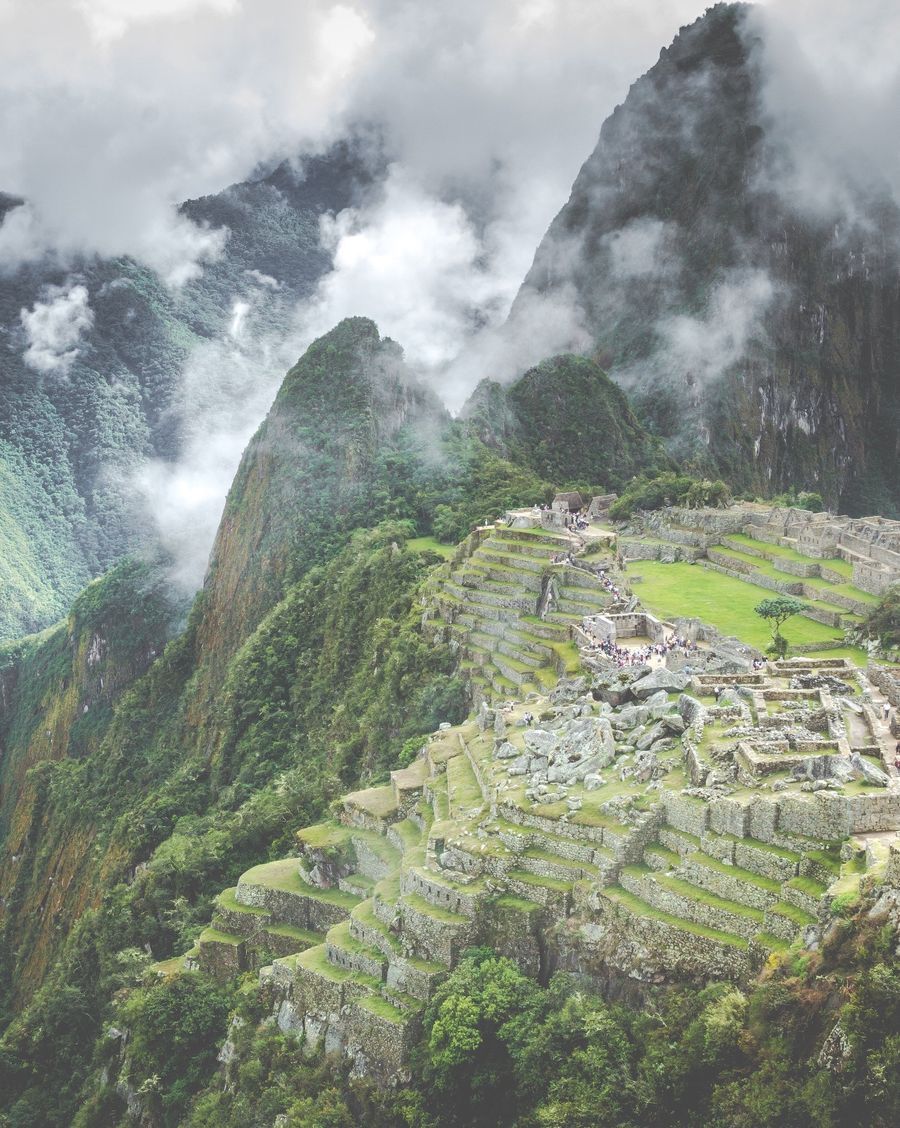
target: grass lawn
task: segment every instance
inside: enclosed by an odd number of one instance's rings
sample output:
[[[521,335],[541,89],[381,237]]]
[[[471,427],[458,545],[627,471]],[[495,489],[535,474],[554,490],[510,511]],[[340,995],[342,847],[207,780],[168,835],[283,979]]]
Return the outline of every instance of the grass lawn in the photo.
[[[444,559],[451,560],[455,554],[457,546],[453,545],[444,544],[438,541],[433,537],[426,536],[411,539],[406,542],[407,549],[412,552],[417,552],[432,551],[443,557]]]
[[[652,561],[641,561],[632,565],[635,577],[643,577],[634,586],[634,591],[649,610],[664,618],[684,616],[698,618],[716,627],[726,635],[733,635],[762,650],[771,642],[771,632],[766,622],[756,615],[753,609],[759,602],[774,595],[749,584],[695,565],[684,563],[665,564]],[[843,638],[841,631],[799,616],[788,621],[782,631],[791,645],[808,646],[813,650],[816,644]],[[860,665],[865,665],[866,657],[863,651],[851,648],[843,648],[838,651],[821,652],[829,656],[850,657]]]

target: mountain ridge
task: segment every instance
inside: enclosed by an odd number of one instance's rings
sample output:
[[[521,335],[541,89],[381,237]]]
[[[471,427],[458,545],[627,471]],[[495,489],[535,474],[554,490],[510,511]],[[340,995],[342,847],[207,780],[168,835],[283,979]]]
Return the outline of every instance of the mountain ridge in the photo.
[[[616,381],[628,388],[639,409],[676,456],[729,478],[736,488],[763,492],[791,487],[815,489],[842,511],[896,513],[900,498],[897,455],[898,265],[888,250],[900,230],[899,210],[887,200],[856,199],[869,225],[836,232],[834,216],[816,220],[797,214],[777,192],[775,158],[782,159],[760,103],[764,63],[757,26],[748,22],[748,6],[719,4],[681,32],[603,125],[597,146],[576,177],[572,195],[549,227],[509,317],[513,328],[529,294],[575,293],[593,337],[595,353]]]

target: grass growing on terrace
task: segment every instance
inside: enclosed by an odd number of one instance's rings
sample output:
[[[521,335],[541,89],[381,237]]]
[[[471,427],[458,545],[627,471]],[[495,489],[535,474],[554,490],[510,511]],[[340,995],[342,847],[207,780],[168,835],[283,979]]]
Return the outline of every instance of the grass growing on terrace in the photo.
[[[435,553],[447,560],[452,560],[456,552],[457,546],[453,545],[444,544],[429,536],[422,536],[424,537],[412,538],[406,542],[406,548],[412,552],[421,552],[430,551]]]
[[[632,567],[642,580],[634,585],[635,592],[650,611],[663,618],[696,617],[718,628],[723,634],[736,636],[746,643],[763,650],[771,643],[771,632],[765,621],[755,614],[754,608],[765,596],[759,589],[743,582],[698,566],[684,563],[665,564],[651,561],[642,561]],[[843,638],[842,631],[799,616],[790,620],[784,631],[791,645],[807,646],[813,651],[817,644]],[[861,666],[866,662],[864,651],[853,648],[842,648],[838,656],[849,656]]]
[[[771,544],[745,535],[746,534],[728,534],[726,539],[733,542],[751,547],[756,550],[798,563],[809,563],[823,566],[830,570],[843,575],[848,579],[852,578],[852,564],[841,558],[820,559],[804,555],[787,546]]]

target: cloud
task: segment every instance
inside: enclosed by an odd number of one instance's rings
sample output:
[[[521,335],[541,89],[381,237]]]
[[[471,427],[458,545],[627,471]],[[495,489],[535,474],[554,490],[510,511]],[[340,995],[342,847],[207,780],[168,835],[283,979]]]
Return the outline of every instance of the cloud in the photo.
[[[657,326],[664,361],[692,387],[698,384],[700,392],[744,356],[753,335],[760,331],[764,315],[776,293],[776,288],[766,271],[754,269],[744,269],[730,272],[711,294],[707,309],[702,317],[679,315],[666,319]]]
[[[122,4],[121,0],[75,0],[74,7],[84,15],[93,38],[97,43],[105,45],[125,34],[130,26],[169,17],[182,17],[195,11],[206,8],[222,13],[233,13],[237,7],[237,0],[128,0],[127,6]]]
[[[144,0],[126,6],[113,0],[14,0],[0,15],[0,186],[27,199],[28,213],[13,212],[0,229],[0,259],[6,269],[46,251],[70,259],[80,254],[131,255],[149,264],[175,286],[187,280],[220,252],[226,232],[210,232],[191,223],[176,210],[184,199],[212,192],[246,176],[260,161],[325,145],[336,133],[350,74],[372,38],[363,13],[334,0],[296,4],[281,0],[255,0],[253,5],[222,0]]]
[[[524,297],[514,330],[503,328],[507,313],[543,233],[567,197],[579,168],[596,143],[599,126],[677,30],[700,12],[697,0],[459,0],[450,5],[384,0],[136,0],[126,5],[114,0],[0,0],[0,188],[28,199],[0,225],[0,259],[7,267],[49,251],[62,263],[79,254],[134,255],[177,286],[222,252],[228,232],[199,228],[177,213],[177,204],[248,176],[260,162],[324,151],[337,137],[371,134],[391,173],[367,202],[324,221],[321,235],[335,262],[308,307],[284,315],[279,333],[261,334],[255,300],[284,300],[276,279],[248,276],[246,292],[232,294],[232,318],[221,339],[199,346],[186,365],[182,397],[172,410],[185,444],[179,463],[150,462],[133,485],[133,495],[177,556],[184,582],[197,582],[242,448],[267,408],[283,373],[310,340],[346,314],[372,315],[454,408],[482,376],[507,379],[550,352],[589,345],[581,313],[569,294]],[[615,249],[620,271],[641,271],[653,257],[654,232],[634,230]]]
[[[891,0],[859,0],[851,6],[842,0],[774,0],[750,11],[747,18],[748,33],[754,40],[763,78],[762,101],[771,160],[761,176],[763,186],[777,192],[796,212],[826,221],[842,219],[852,224],[868,223],[866,203],[874,196],[889,195],[900,204],[900,151],[896,143],[900,120],[900,67],[896,47],[900,33],[900,8]]]
[[[672,234],[669,224],[655,218],[643,218],[635,220],[616,230],[606,239],[610,253],[610,273],[614,280],[628,280],[652,275],[657,276],[670,269],[671,264],[664,256],[666,245]]]
[[[505,279],[494,274],[495,261],[484,253],[484,243],[461,204],[447,203],[435,198],[399,166],[393,166],[377,202],[366,209],[350,209],[322,220],[322,240],[333,256],[333,270],[322,279],[315,298],[303,315],[307,338],[318,337],[343,317],[363,313],[377,321],[381,331],[401,342],[412,366],[434,372],[455,357],[467,336],[499,305],[505,311],[512,296]]]
[[[287,368],[295,362],[301,345],[293,336],[261,330],[257,321],[259,290],[234,297],[231,328],[236,331],[220,339],[207,342],[192,352],[184,372],[179,396],[170,413],[182,437],[179,458],[174,461],[158,458],[148,460],[126,476],[121,486],[139,517],[139,525],[147,526],[172,559],[172,582],[189,593],[202,582],[223,505],[244,449],[267,411]]]
[[[381,134],[389,156],[440,202],[459,201],[471,218],[500,221],[532,247],[563,200],[580,163],[591,149],[600,123],[681,22],[695,14],[696,0],[619,0],[598,5],[582,0],[459,0],[453,5],[414,5],[404,0],[174,0],[56,0],[9,0],[0,10],[0,186],[30,200],[31,216],[6,220],[0,239],[5,264],[50,249],[63,253],[134,254],[177,283],[220,250],[222,236],[198,231],[177,216],[176,204],[247,176],[260,161],[320,150],[361,124]]]
[[[79,352],[78,344],[82,334],[92,327],[94,317],[86,287],[81,284],[69,282],[65,286],[45,286],[42,300],[36,302],[31,310],[21,309],[20,318],[27,342],[22,358],[29,367],[42,374],[66,375]]]

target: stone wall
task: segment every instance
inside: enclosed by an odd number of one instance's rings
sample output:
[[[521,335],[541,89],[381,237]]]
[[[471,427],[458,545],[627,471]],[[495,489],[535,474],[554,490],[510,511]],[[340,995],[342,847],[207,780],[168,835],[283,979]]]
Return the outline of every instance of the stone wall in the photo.
[[[611,972],[617,972],[634,988],[640,985],[690,981],[706,983],[713,979],[746,984],[764,960],[763,954],[720,943],[697,933],[684,932],[659,919],[636,915],[600,893],[595,920],[581,922],[577,927],[558,932],[555,939],[557,965],[560,969],[588,976],[593,983],[609,981]]]
[[[666,793],[663,800],[668,823],[677,829],[698,836],[709,826],[709,805],[702,800],[692,796],[686,796],[676,793]]]
[[[886,667],[870,664],[867,669],[867,675],[870,681],[880,689],[895,708],[900,708],[900,680]]]
[[[615,642],[624,638],[645,637],[656,643],[665,641],[665,629],[661,621],[647,613],[639,612],[627,614],[593,615],[583,617],[582,626],[585,632],[595,639],[602,642]]]

